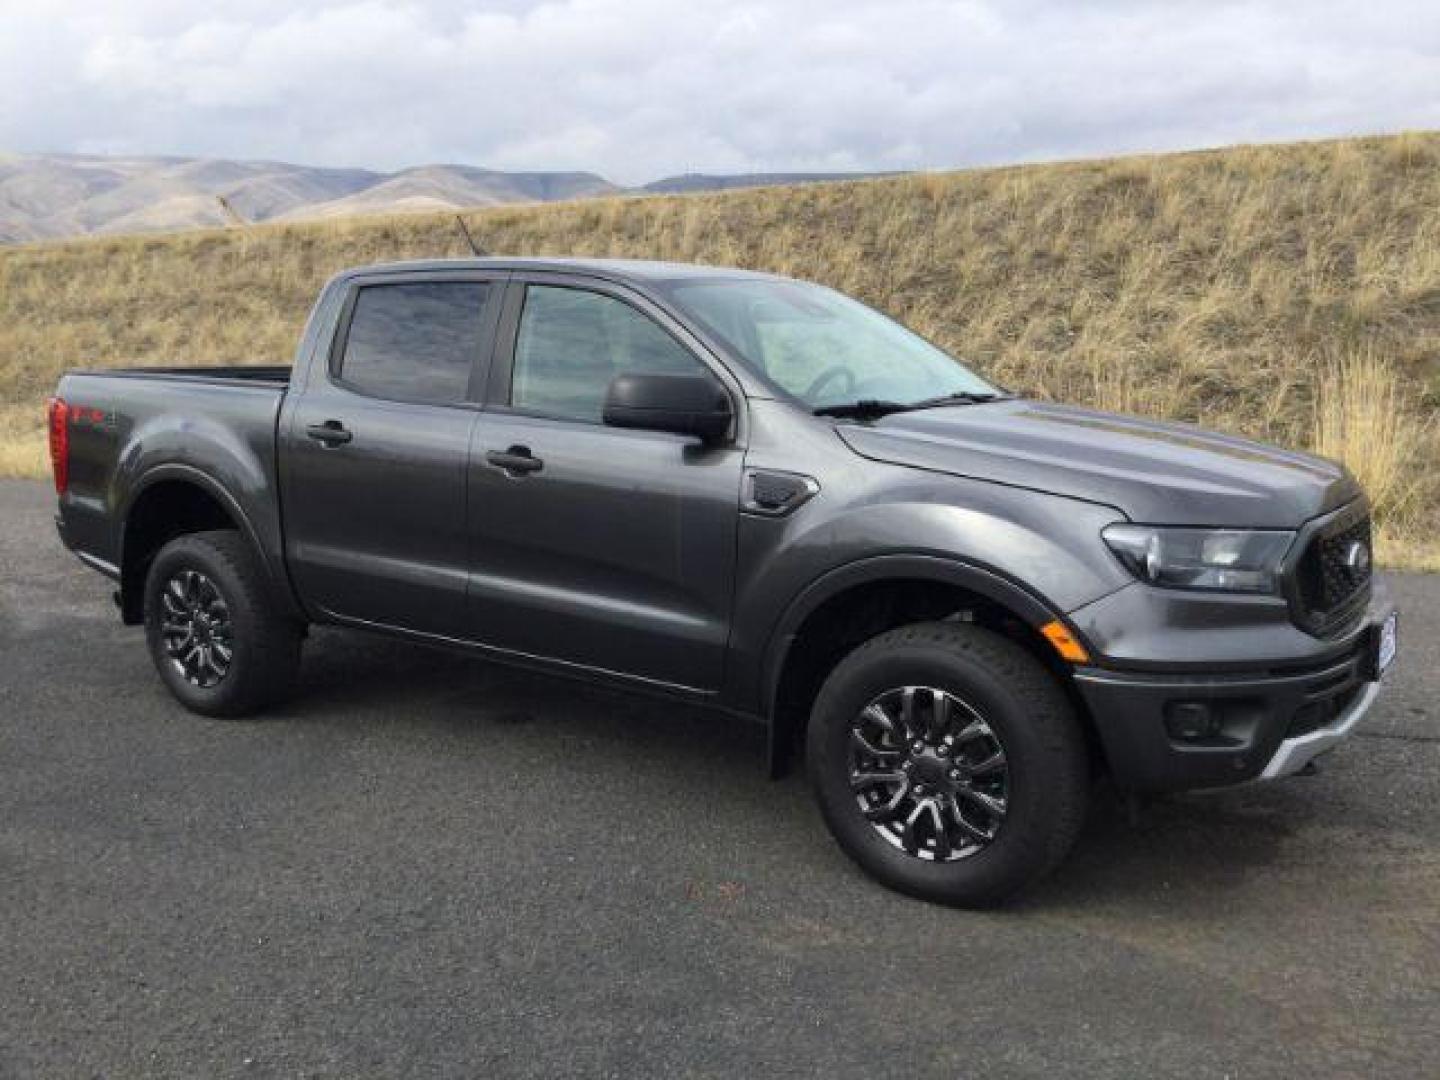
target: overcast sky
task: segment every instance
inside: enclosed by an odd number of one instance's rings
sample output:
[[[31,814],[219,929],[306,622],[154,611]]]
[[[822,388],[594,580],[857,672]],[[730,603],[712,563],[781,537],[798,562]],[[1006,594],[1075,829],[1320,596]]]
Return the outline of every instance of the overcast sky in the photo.
[[[173,0],[0,0],[0,151],[208,155],[388,169],[427,162],[458,162],[510,169],[586,169],[629,184],[684,171],[864,170],[934,168],[1440,126],[1440,0],[1261,2],[1078,0],[947,2],[936,0],[499,0],[230,0],[189,4]]]

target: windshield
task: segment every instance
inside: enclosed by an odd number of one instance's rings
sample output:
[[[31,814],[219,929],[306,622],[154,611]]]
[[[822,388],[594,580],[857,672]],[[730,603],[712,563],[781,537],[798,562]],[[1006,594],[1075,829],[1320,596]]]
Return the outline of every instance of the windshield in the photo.
[[[730,347],[741,359],[811,409],[825,409],[858,402],[893,403],[902,406],[952,396],[992,397],[998,390],[961,365],[958,361],[891,319],[829,288],[797,281],[750,279],[675,281],[665,290],[674,304]]]

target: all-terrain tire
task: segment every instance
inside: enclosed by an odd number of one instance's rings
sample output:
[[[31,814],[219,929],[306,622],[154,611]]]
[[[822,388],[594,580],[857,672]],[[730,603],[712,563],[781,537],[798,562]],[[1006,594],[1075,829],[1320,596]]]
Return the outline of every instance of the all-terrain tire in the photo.
[[[912,624],[881,634],[855,649],[833,669],[815,700],[807,731],[806,755],[809,778],[826,823],[842,849],[872,876],[897,890],[932,901],[968,908],[1000,904],[1051,871],[1068,854],[1083,824],[1091,781],[1083,733],[1071,704],[1055,676],[1019,644],[970,623]],[[959,843],[941,859],[911,850],[868,820],[852,782],[855,724],[866,707],[905,687],[935,688],[965,705],[964,716],[982,717],[1004,754],[1007,811],[994,829],[994,838],[958,858]],[[903,768],[944,765],[911,759]],[[885,802],[893,788],[886,786],[877,801]]]
[[[156,669],[170,691],[187,709],[211,717],[236,717],[251,714],[284,698],[291,689],[299,666],[303,625],[285,613],[274,599],[268,578],[248,542],[236,531],[207,531],[182,536],[166,544],[153,560],[145,580],[144,607],[147,644]],[[208,584],[203,595],[218,594],[220,604],[210,600],[205,619],[224,618],[224,648],[230,655],[218,679],[211,668],[202,668],[199,680],[187,676],[183,662],[173,655],[166,636],[167,602],[163,594],[175,581],[194,582],[196,573]],[[171,597],[168,608],[171,620],[185,620],[186,597]],[[215,650],[215,664],[220,667],[222,652]],[[205,634],[211,634],[213,622],[206,621]],[[169,642],[183,639],[172,632]]]

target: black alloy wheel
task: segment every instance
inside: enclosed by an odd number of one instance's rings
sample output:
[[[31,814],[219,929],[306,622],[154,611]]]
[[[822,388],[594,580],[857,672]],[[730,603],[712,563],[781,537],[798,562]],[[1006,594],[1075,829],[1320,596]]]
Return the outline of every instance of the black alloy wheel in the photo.
[[[165,651],[175,669],[191,685],[205,689],[212,688],[225,678],[233,660],[233,631],[229,606],[213,581],[198,569],[181,569],[166,582],[161,593],[161,634]]]
[[[918,858],[944,862],[971,856],[995,840],[1008,814],[1009,772],[1005,750],[996,734],[977,709],[946,690],[933,687],[905,686],[883,692],[863,708],[852,724],[849,778],[862,813],[885,840]]]

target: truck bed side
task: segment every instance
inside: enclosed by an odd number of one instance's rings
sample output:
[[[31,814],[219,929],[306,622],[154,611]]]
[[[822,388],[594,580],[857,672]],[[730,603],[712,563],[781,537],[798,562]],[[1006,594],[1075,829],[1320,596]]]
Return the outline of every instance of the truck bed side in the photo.
[[[288,381],[289,368],[199,368],[69,372],[56,391],[68,408],[68,484],[60,499],[58,523],[63,540],[82,560],[124,582],[127,622],[134,619],[139,609],[130,607],[151,554],[178,526],[238,527],[249,537],[278,587],[284,583],[276,450],[278,420]]]

